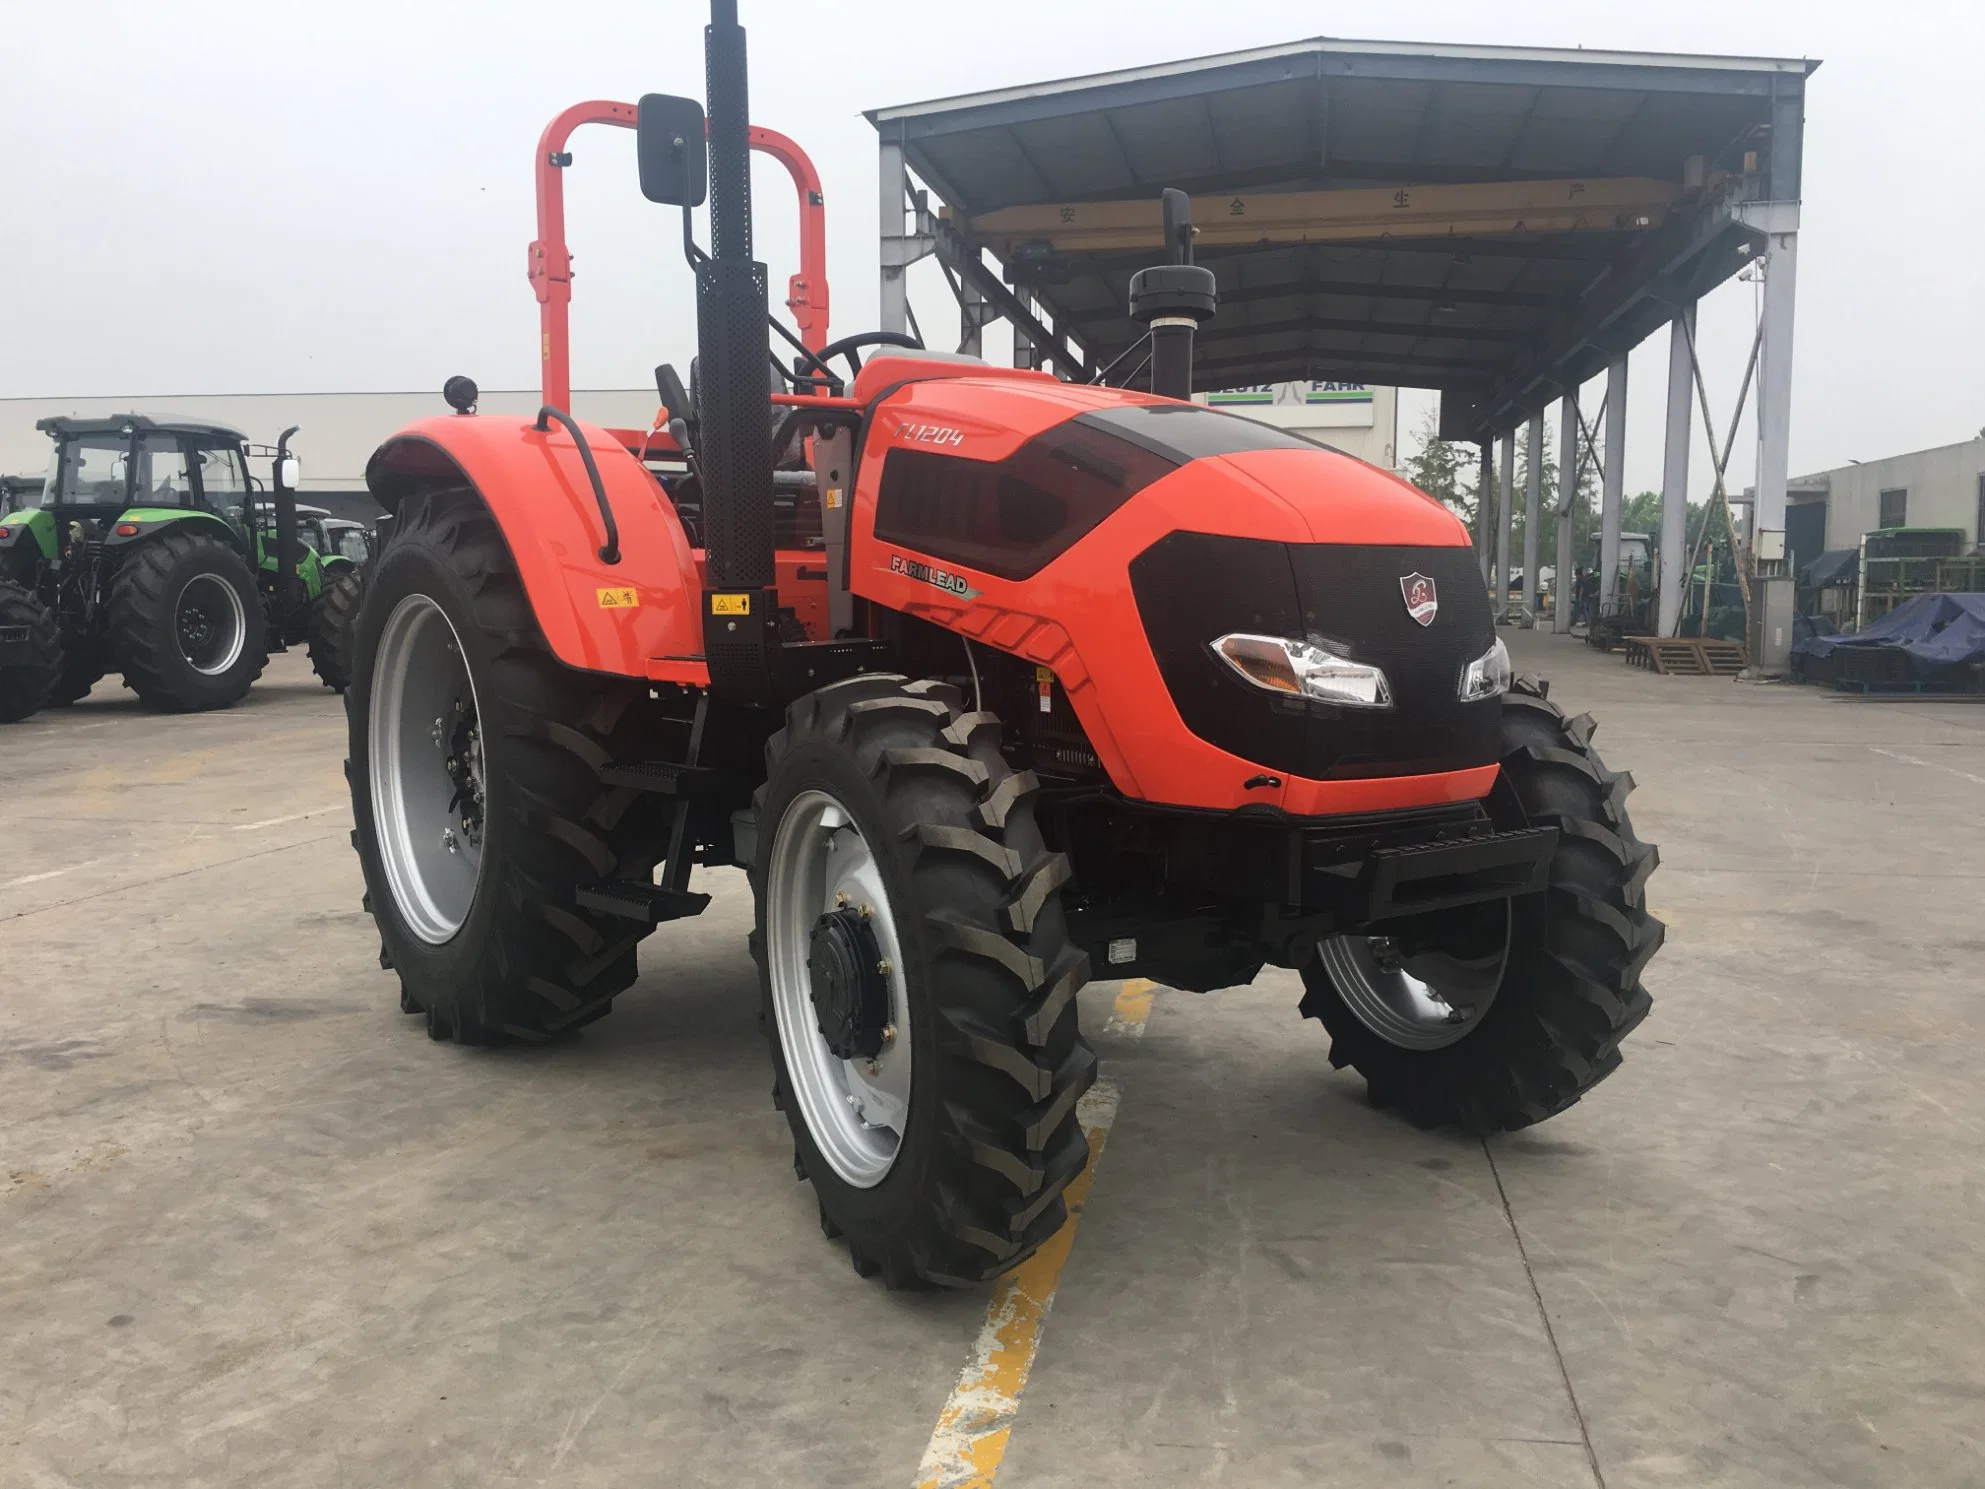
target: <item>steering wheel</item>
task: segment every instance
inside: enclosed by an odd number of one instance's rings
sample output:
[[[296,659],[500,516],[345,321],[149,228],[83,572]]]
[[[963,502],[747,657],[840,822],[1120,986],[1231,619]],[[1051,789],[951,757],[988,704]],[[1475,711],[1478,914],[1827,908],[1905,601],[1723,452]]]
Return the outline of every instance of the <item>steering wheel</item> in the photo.
[[[896,346],[919,350],[926,349],[921,339],[903,333],[888,331],[871,331],[845,337],[832,342],[815,354],[822,363],[838,356],[845,357],[854,372],[859,373],[863,364],[857,350],[864,346]]]
[[[827,364],[834,357],[844,357],[855,375],[860,373],[863,364],[857,349],[866,346],[892,346],[924,351],[926,344],[918,337],[890,331],[873,331],[856,334],[833,341],[817,352],[809,351],[774,319],[772,324],[800,355],[795,360],[790,370],[773,357],[772,366],[777,376],[796,391],[802,390],[802,385],[825,383],[838,388],[844,382]],[[692,361],[692,381],[696,365]]]

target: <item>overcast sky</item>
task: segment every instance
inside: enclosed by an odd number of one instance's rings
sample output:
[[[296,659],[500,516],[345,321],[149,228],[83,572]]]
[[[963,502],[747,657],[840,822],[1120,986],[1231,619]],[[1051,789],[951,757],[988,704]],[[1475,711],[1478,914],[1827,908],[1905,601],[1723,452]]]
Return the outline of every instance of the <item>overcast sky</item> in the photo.
[[[462,371],[489,387],[530,387],[536,380],[536,307],[525,279],[525,247],[534,234],[531,163],[536,136],[550,115],[578,99],[702,92],[701,5],[682,0],[263,3],[0,0],[0,229],[9,275],[0,303],[0,396],[427,389]],[[1985,141],[1985,7],[1970,0],[1752,0],[1410,0],[1335,5],[1268,0],[1004,0],[998,4],[742,1],[753,56],[753,120],[796,136],[815,158],[827,188],[835,333],[873,327],[876,302],[876,150],[865,108],[1325,34],[1349,37],[1821,57],[1809,89],[1792,450],[1795,472],[1972,437],[1985,422],[1985,213],[1979,160]],[[568,181],[569,236],[575,252],[574,379],[580,387],[647,386],[653,363],[692,351],[691,287],[670,213],[639,198],[629,132],[585,130]],[[1704,305],[1702,339],[1719,424],[1734,396],[1753,321],[1751,288],[1732,282]],[[1658,486],[1665,335],[1634,357],[1629,489]],[[760,173],[759,248],[779,286],[795,264],[790,187],[769,164]],[[956,323],[935,267],[914,270],[913,300],[927,329]],[[1732,465],[1734,486],[1750,481],[1749,436]],[[1697,421],[1698,492],[1708,470]]]

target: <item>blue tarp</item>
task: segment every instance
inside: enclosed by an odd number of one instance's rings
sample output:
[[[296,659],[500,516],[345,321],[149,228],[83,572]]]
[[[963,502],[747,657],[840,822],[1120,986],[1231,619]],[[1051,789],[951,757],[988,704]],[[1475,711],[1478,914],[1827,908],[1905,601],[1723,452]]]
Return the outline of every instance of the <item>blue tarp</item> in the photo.
[[[1841,647],[1892,647],[1922,664],[1945,665],[1985,661],[1985,594],[1921,594],[1858,632],[1845,635],[1812,636],[1796,640],[1793,649],[1796,654],[1825,658]]]

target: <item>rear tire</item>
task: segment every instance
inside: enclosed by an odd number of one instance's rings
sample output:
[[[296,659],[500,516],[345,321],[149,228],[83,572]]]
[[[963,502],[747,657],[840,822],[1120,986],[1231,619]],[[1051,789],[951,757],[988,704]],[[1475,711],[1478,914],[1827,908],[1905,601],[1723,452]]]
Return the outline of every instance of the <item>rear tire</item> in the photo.
[[[1636,838],[1624,804],[1633,784],[1630,774],[1608,771],[1591,745],[1592,718],[1570,718],[1547,700],[1542,683],[1519,677],[1503,700],[1501,776],[1488,804],[1499,829],[1555,825],[1561,834],[1545,893],[1510,902],[1509,937],[1503,980],[1474,1028],[1441,1048],[1407,1048],[1375,1031],[1376,1018],[1358,1016],[1317,956],[1304,967],[1303,1015],[1321,1020],[1331,1037],[1330,1063],[1362,1072],[1375,1105],[1398,1106],[1420,1126],[1459,1123],[1478,1134],[1517,1129],[1564,1111],[1621,1064],[1620,1044],[1652,1007],[1639,974],[1662,943],[1665,928],[1645,910],[1645,881],[1658,862],[1658,851]]]
[[[776,1102],[794,1134],[796,1171],[815,1185],[825,1234],[846,1237],[857,1273],[881,1275],[889,1287],[980,1282],[1020,1264],[1065,1223],[1064,1187],[1081,1171],[1089,1151],[1075,1108],[1097,1065],[1079,1030],[1075,993],[1087,978],[1088,958],[1069,943],[1059,899],[1068,861],[1046,850],[1034,818],[1035,778],[1013,772],[999,753],[1000,725],[991,713],[963,713],[958,692],[946,684],[877,676],[848,679],[797,700],[767,747],[768,780],[756,795],[755,936]],[[822,1026],[821,981],[809,963],[821,923],[863,907],[833,912],[836,855],[847,832],[867,862],[854,900],[874,898],[897,954],[888,992],[892,1032],[875,1068],[839,1055]],[[885,1119],[870,1125],[874,1096],[857,1088],[862,1068],[891,1080],[887,1061],[909,1057]],[[826,867],[802,873],[796,834],[820,833]]]
[[[75,649],[65,649],[60,676],[48,700],[48,706],[61,707],[70,706],[87,696],[108,670],[108,659],[101,639],[78,642]]]
[[[25,633],[26,653],[17,664],[0,666],[0,723],[18,722],[31,716],[49,702],[62,674],[63,654],[57,618],[31,592],[11,582],[0,581],[0,627],[11,632],[16,627]]]
[[[354,625],[364,590],[360,571],[354,567],[333,574],[312,604],[307,619],[307,649],[312,668],[325,685],[341,695],[346,692],[352,678]]]
[[[124,557],[111,582],[108,603],[110,649],[129,684],[146,706],[170,713],[226,708],[244,697],[267,664],[267,625],[254,578],[242,556],[226,542],[199,531],[189,522],[148,540]]]
[[[381,932],[381,964],[398,972],[401,1007],[424,1013],[431,1037],[471,1044],[541,1038],[600,1018],[636,975],[636,945],[651,927],[577,908],[574,890],[604,877],[649,881],[663,847],[660,813],[645,795],[600,784],[597,767],[609,760],[643,758],[646,686],[630,680],[574,671],[555,660],[537,625],[510,553],[492,516],[472,493],[418,493],[403,504],[391,538],[368,578],[352,648],[356,665],[347,697],[349,754],[346,766],[369,910]],[[403,667],[398,681],[380,674],[382,638],[388,640],[387,673],[401,654],[393,627],[417,621],[454,645],[466,678],[464,715],[415,694],[416,668]],[[462,741],[479,754],[482,791],[474,869],[465,882],[445,880],[451,860],[422,859],[438,790],[465,859],[469,835],[450,796],[448,764],[464,753]],[[435,708],[475,735],[449,734],[429,755],[422,731]],[[411,749],[373,726],[403,706],[414,731]]]

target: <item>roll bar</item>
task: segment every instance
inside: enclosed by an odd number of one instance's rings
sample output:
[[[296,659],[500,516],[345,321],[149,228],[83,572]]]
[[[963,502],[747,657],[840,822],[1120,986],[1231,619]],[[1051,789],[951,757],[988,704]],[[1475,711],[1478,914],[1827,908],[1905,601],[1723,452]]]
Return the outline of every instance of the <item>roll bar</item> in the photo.
[[[541,403],[565,410],[571,406],[569,311],[571,296],[571,257],[566,241],[562,171],[572,162],[566,146],[572,133],[584,123],[635,129],[638,109],[631,103],[596,100],[573,105],[556,116],[546,127],[538,143],[536,161],[537,237],[529,247],[528,276],[541,309]],[[750,126],[750,149],[770,155],[787,169],[798,193],[800,216],[800,271],[789,278],[787,303],[806,349],[817,352],[827,344],[829,317],[824,200],[820,179],[809,157],[793,140],[772,130]]]

